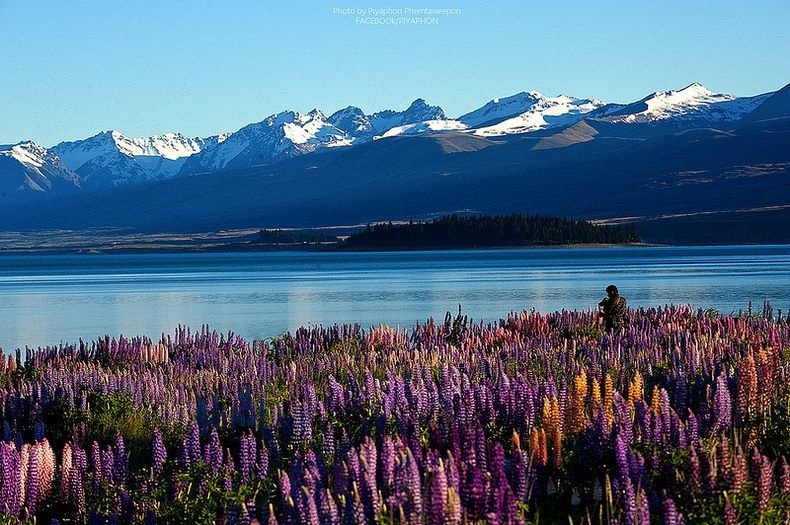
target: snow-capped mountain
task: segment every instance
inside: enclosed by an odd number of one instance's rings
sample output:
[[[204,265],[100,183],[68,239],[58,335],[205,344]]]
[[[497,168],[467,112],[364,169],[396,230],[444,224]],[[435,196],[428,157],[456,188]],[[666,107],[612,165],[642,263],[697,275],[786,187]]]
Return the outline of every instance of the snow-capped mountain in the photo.
[[[225,140],[207,148],[199,154],[189,159],[184,165],[182,173],[206,172],[245,167],[268,162],[276,159],[292,157],[327,147],[349,146],[352,141],[345,132],[331,124],[320,110],[315,109],[306,115],[293,111],[285,111],[268,117],[260,122],[247,125],[231,135]]]
[[[402,111],[386,110],[367,115],[358,107],[350,106],[334,113],[329,117],[329,121],[338,128],[344,131],[356,145],[371,140],[375,137],[383,136],[389,131],[395,128],[403,128],[424,122],[434,122],[434,125],[426,125],[421,128],[425,131],[440,129],[438,122],[448,120],[441,107],[429,105],[424,99],[419,98],[412,102],[406,110]],[[388,136],[399,134],[394,132]],[[448,129],[458,129],[454,126]]]
[[[224,140],[226,136],[215,136],[207,139],[191,138],[175,133],[143,138],[129,138],[116,131],[106,131],[84,140],[60,143],[51,149],[69,168],[79,174],[88,186],[117,186],[166,179],[178,173],[187,157],[191,156],[205,148]]]
[[[458,120],[471,128],[475,128],[487,125],[492,125],[512,117],[517,116],[529,110],[532,106],[543,98],[538,92],[522,92],[511,96],[503,98],[496,98],[488,102],[483,106],[459,117]]]
[[[618,110],[601,116],[612,124],[629,124],[650,123],[671,120],[680,125],[687,125],[693,122],[705,122],[709,123],[732,122],[740,119],[752,111],[772,94],[767,94],[750,97],[738,97],[727,94],[715,94],[704,86],[695,82],[679,90],[654,92],[641,100],[624,106]]]
[[[260,122],[245,126],[220,144],[208,148],[188,160],[184,165],[182,173],[210,172],[225,169],[242,168],[296,156],[327,148],[347,146],[368,142],[378,135],[400,126],[418,125],[427,122],[433,123],[413,128],[410,133],[441,128],[439,123],[446,120],[443,110],[437,106],[430,106],[422,99],[417,99],[405,110],[400,112],[388,110],[367,115],[358,107],[350,106],[338,111],[327,117],[318,108],[306,114],[293,111],[285,111],[268,117]]]
[[[13,145],[0,146],[0,188],[4,196],[10,192],[15,193],[43,193],[61,189],[78,189],[80,185],[80,180],[78,175],[66,167],[56,155],[31,141],[26,141]]]
[[[349,106],[328,116],[316,109],[306,114],[286,110],[230,133],[194,139],[177,133],[141,138],[129,138],[116,131],[105,131],[87,139],[61,143],[47,150],[30,142],[0,147],[0,178],[5,192],[25,187],[29,194],[46,192],[55,187],[92,189],[152,182],[180,175],[217,172],[269,163],[330,148],[348,147],[396,136],[448,133],[446,140],[469,140],[520,134],[549,129],[557,131],[543,132],[540,148],[566,146],[598,137],[641,139],[698,127],[730,129],[741,122],[785,114],[788,106],[787,87],[776,93],[745,97],[714,93],[696,82],[679,90],[657,91],[633,103],[617,104],[566,96],[546,97],[535,91],[525,91],[508,97],[493,99],[482,106],[455,119],[447,117],[441,108],[418,98],[403,111],[387,110],[367,114],[357,106]]]
[[[527,95],[531,103],[527,110],[515,116],[502,120],[494,125],[475,128],[474,134],[485,136],[495,136],[529,132],[552,127],[566,126],[579,121],[587,114],[606,105],[599,100],[578,99],[562,95],[555,97],[546,97],[536,92],[531,92]],[[509,98],[515,101],[509,105],[503,106],[513,109],[519,105],[514,102],[528,100],[517,95]]]

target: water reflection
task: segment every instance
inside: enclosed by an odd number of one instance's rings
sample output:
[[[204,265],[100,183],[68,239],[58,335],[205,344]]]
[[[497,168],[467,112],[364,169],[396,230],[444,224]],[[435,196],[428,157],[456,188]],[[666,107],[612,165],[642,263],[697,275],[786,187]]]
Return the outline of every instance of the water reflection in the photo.
[[[247,338],[265,338],[306,324],[359,323],[366,327],[383,323],[406,326],[456,310],[459,303],[474,320],[498,320],[510,311],[535,308],[541,311],[591,308],[601,299],[605,285],[616,282],[633,307],[684,303],[703,308],[714,307],[726,313],[745,308],[751,299],[758,309],[766,299],[786,312],[790,306],[790,246],[766,247],[576,249],[369,253],[148,254],[144,255],[0,257],[0,347],[35,346],[120,334],[153,336],[170,332],[179,324],[199,328],[204,322],[223,332],[233,330]]]

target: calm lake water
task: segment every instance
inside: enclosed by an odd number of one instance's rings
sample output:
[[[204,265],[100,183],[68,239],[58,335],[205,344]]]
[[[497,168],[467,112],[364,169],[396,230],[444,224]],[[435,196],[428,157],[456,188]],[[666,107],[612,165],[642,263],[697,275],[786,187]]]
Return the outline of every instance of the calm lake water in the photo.
[[[230,330],[247,338],[267,338],[307,324],[360,323],[364,328],[381,323],[408,327],[431,316],[438,319],[462,305],[464,312],[476,320],[495,321],[513,311],[535,308],[540,311],[594,308],[609,283],[616,283],[631,306],[649,307],[675,303],[729,312],[746,309],[750,299],[759,311],[766,299],[786,313],[790,307],[790,246],[740,247],[687,247],[599,248],[361,253],[276,252],[235,254],[173,254],[0,256],[0,348],[33,347],[120,335],[146,335],[156,338],[181,324],[199,329],[203,323],[223,332]]]

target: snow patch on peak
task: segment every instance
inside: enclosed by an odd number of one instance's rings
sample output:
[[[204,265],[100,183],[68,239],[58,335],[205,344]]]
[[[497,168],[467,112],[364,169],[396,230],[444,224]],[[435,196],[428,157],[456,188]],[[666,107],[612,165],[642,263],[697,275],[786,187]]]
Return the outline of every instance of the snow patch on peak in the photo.
[[[439,131],[464,130],[469,127],[458,120],[430,120],[393,127],[381,135],[373,137],[376,140],[401,135],[415,135]]]

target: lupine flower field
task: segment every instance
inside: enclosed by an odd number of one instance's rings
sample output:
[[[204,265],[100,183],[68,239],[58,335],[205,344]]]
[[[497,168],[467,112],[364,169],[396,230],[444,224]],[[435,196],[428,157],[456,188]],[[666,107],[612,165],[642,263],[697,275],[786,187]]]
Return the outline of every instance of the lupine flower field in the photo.
[[[248,342],[230,334],[182,329],[160,339],[113,339],[7,354],[0,366],[3,436],[0,446],[0,523],[320,523],[324,524],[599,523],[615,524],[790,523],[790,327],[780,314],[726,316],[679,306],[629,311],[628,329],[616,334],[601,333],[596,312],[514,313],[495,324],[475,324],[460,316],[403,329],[344,326],[302,328],[266,342]]]

